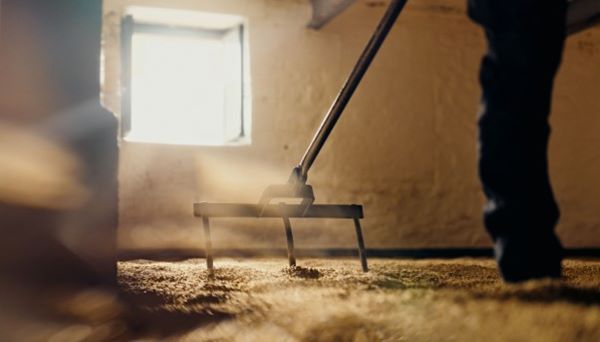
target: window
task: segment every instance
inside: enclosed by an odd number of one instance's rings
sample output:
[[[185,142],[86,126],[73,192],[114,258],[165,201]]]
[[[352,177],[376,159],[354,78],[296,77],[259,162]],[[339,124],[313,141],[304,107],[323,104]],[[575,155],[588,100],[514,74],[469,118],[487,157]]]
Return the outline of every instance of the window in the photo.
[[[123,77],[122,130],[124,139],[128,141],[191,145],[224,145],[249,143],[249,122],[247,78],[247,62],[244,37],[245,29],[243,18],[235,16],[150,8],[132,8],[122,22]]]

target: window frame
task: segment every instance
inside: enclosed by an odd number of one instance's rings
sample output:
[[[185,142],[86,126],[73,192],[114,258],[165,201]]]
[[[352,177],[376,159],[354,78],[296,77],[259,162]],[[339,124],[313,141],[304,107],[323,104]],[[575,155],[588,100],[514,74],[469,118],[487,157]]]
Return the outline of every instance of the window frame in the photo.
[[[249,138],[246,131],[247,110],[246,107],[246,87],[247,81],[246,62],[245,25],[242,23],[223,29],[205,28],[199,27],[171,25],[159,23],[136,22],[132,14],[128,14],[123,17],[121,22],[121,111],[120,138],[125,141],[132,129],[132,62],[133,36],[137,33],[147,33],[163,35],[170,35],[180,37],[185,36],[199,38],[205,37],[210,38],[222,38],[236,29],[239,32],[241,72],[240,79],[240,108],[239,112],[240,118],[239,134],[235,137],[228,139],[223,143],[216,146],[228,146],[237,145]],[[192,144],[195,146],[205,146],[208,144]],[[140,142],[132,140],[131,142]],[[227,112],[223,115],[227,116]]]

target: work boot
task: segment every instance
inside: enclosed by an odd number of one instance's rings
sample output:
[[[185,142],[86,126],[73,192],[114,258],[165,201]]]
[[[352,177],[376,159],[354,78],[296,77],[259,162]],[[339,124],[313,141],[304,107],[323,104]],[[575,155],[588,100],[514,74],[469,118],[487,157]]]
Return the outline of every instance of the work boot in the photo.
[[[554,232],[550,235],[536,238],[519,236],[513,237],[496,237],[494,250],[500,273],[505,281],[511,283],[521,282],[534,279],[549,278],[559,279],[561,276],[561,263],[563,251],[560,243]]]

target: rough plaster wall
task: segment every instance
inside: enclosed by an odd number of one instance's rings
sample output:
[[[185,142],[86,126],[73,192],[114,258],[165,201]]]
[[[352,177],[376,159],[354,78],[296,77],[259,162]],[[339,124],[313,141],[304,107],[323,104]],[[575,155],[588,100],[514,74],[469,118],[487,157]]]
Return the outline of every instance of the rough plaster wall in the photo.
[[[308,181],[315,187],[318,202],[364,203],[366,212],[365,237],[369,247],[485,246],[489,243],[481,225],[482,198],[476,174],[476,115],[479,92],[477,81],[478,64],[485,47],[481,31],[466,18],[463,0],[416,0],[409,3],[312,170]],[[191,217],[191,203],[195,201],[256,201],[266,185],[284,181],[300,156],[383,12],[385,2],[361,0],[318,32],[304,28],[310,17],[309,1],[237,0],[221,1],[105,0],[107,43],[106,101],[118,112],[118,22],[125,5],[166,6],[238,14],[249,18],[253,113],[252,145],[244,147],[184,147],[121,143],[120,184],[120,240],[122,248],[175,247],[195,247],[203,245],[199,222]],[[551,173],[564,215],[558,230],[566,245],[576,247],[600,245],[600,178],[600,138],[596,133],[600,127],[600,102],[597,97],[600,78],[600,28],[570,38],[557,84],[553,118],[554,134],[551,146]],[[254,247],[285,246],[280,221],[214,221],[215,247]],[[309,221],[295,223],[297,245],[316,247],[350,247],[355,244],[350,222]]]

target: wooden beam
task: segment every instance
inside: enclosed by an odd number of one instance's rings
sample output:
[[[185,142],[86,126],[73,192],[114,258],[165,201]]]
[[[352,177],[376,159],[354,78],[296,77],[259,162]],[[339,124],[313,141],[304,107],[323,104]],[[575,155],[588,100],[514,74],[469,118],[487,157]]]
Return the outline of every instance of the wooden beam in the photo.
[[[600,0],[573,0],[569,2],[569,6],[567,18],[567,25],[569,34],[577,33],[600,23]]]
[[[343,12],[343,11],[356,1],[354,0],[311,0],[313,12],[312,20],[309,22],[308,27],[317,30],[321,28],[336,16]]]

